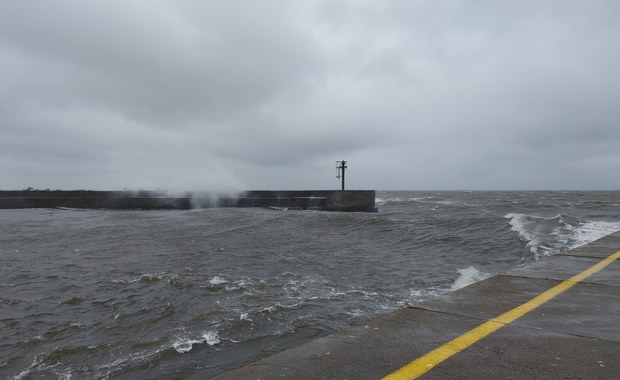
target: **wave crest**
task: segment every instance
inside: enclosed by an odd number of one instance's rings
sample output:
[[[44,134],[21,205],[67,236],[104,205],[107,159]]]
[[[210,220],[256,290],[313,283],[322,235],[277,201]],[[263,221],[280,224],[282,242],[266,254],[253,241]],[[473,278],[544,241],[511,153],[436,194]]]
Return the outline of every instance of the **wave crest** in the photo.
[[[620,230],[620,222],[593,221],[585,220],[568,215],[560,214],[550,217],[532,215],[517,213],[510,213],[504,216],[509,220],[512,231],[516,232],[521,240],[526,241],[526,246],[536,259],[578,247],[591,242],[616,231]]]
[[[459,276],[452,285],[451,290],[454,291],[465,287],[490,277],[490,274],[480,271],[472,266],[462,269],[458,269]]]
[[[195,344],[201,344],[205,343],[209,346],[213,346],[221,342],[218,332],[210,330],[211,331],[203,331],[200,337],[195,339],[184,337],[179,337],[172,343],[172,347],[179,353],[185,353],[191,351]]]

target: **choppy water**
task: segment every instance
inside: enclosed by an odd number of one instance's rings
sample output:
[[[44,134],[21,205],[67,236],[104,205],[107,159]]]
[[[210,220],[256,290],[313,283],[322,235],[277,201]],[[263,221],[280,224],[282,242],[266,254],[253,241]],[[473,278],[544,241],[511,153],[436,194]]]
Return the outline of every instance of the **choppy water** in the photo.
[[[21,379],[48,378],[206,378],[351,324],[445,293],[470,283],[593,240],[620,229],[620,192],[377,192],[378,214],[338,213],[260,209],[215,209],[180,211],[0,210],[0,377]]]

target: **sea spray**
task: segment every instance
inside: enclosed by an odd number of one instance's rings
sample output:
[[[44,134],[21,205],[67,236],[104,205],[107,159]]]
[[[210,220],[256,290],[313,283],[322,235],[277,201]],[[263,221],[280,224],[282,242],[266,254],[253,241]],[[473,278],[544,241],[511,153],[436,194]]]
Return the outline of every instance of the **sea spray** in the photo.
[[[459,277],[455,281],[451,287],[451,290],[454,291],[465,287],[488,278],[492,275],[482,272],[472,266],[462,269],[458,269]]]
[[[190,203],[193,209],[199,209],[219,207],[233,207],[237,205],[240,198],[243,197],[244,192],[240,191],[195,191],[190,194]]]

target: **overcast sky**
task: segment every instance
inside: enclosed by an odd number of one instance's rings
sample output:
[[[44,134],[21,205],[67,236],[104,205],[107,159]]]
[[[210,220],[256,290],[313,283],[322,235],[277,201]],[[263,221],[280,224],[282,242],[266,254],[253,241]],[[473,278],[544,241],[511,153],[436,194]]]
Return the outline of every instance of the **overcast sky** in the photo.
[[[259,1],[155,0],[1,0],[0,5],[0,188],[221,190],[250,189],[336,189],[335,160],[348,160],[347,188],[366,189],[620,189],[620,1],[614,0],[487,0],[263,0]]]

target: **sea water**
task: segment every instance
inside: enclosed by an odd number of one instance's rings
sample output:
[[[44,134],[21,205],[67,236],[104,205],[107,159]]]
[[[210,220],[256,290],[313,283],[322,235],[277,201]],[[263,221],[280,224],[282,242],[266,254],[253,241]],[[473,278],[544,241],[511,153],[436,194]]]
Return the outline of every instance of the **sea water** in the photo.
[[[350,213],[261,209],[201,209],[186,211],[62,210],[50,209],[0,210],[0,377],[19,379],[52,378],[207,378],[344,327],[437,296],[586,243],[620,229],[620,192],[459,192],[377,191],[378,213]]]

